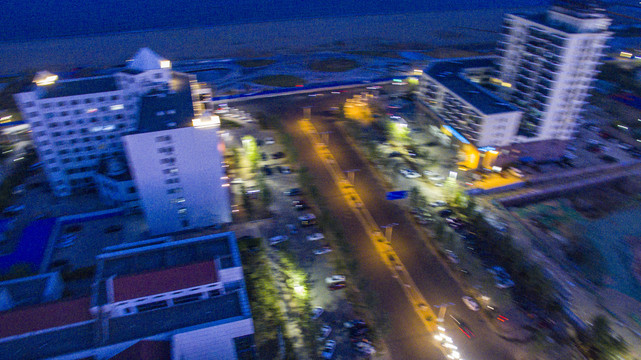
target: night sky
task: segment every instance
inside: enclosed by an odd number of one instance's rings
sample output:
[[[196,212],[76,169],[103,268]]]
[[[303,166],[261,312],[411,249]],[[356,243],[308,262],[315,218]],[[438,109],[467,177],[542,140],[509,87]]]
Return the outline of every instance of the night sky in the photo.
[[[239,23],[302,18],[364,15],[373,14],[398,13],[490,8],[512,8],[524,6],[538,6],[550,4],[548,0],[370,0],[307,0],[303,1],[283,0],[179,0],[167,1],[123,0],[3,0],[0,9],[0,23],[2,27],[0,34],[0,41],[23,41],[46,38],[71,36],[165,28],[175,28],[232,24]]]

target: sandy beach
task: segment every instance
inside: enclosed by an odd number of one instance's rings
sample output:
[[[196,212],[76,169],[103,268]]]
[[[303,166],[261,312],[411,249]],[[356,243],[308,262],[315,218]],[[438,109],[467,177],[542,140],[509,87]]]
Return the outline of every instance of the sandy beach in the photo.
[[[141,47],[149,47],[171,60],[198,58],[253,57],[283,53],[336,48],[359,49],[402,44],[408,48],[421,48],[488,43],[498,40],[503,17],[506,12],[530,12],[542,9],[528,8],[524,9],[510,9],[420,13],[382,16],[369,16],[297,20],[182,29],[145,31],[82,37],[53,39],[28,42],[0,42],[0,73],[5,74],[46,69],[56,70],[76,66],[109,66],[123,63]]]

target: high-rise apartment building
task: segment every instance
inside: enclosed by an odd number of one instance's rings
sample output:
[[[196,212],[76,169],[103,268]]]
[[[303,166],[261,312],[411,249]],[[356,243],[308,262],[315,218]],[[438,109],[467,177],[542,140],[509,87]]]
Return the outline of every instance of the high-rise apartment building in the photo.
[[[597,7],[589,1],[555,1],[553,5],[546,13],[533,15],[507,14],[504,26],[505,39],[499,43],[500,56],[498,77],[501,90],[510,101],[524,111],[517,133],[516,142],[527,143],[552,140],[559,143],[561,150],[567,141],[572,139],[582,107],[586,102],[591,85],[596,75],[606,41],[611,33],[607,31],[611,20]]]
[[[76,79],[60,80],[57,75],[46,72],[39,72],[36,76],[31,87],[26,91],[15,95],[15,99],[24,119],[31,127],[33,140],[42,163],[53,193],[58,196],[64,196],[93,186],[93,178],[102,156],[122,153],[121,136],[136,130],[141,96],[152,90],[169,88],[176,77],[176,73],[172,71],[170,61],[159,56],[149,49],[143,47],[124,68],[110,75]]]

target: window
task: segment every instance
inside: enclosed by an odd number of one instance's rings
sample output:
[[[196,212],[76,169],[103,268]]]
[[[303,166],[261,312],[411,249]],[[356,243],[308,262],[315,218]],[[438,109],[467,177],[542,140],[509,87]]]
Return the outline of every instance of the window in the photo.
[[[83,101],[87,104],[92,103],[92,99],[88,98]]]
[[[154,302],[145,304],[137,305],[136,308],[139,312],[144,312],[162,308],[169,307],[168,306],[166,301],[156,301],[158,302]]]
[[[191,295],[187,295],[179,297],[173,299],[173,302],[175,305],[190,302],[196,301],[201,299],[201,294],[189,294]]]
[[[136,191],[135,187],[128,187],[127,192],[127,193],[132,194],[136,192]]]
[[[169,141],[171,140],[171,136],[167,135],[163,136],[157,136],[155,140],[157,142],[164,142]]]

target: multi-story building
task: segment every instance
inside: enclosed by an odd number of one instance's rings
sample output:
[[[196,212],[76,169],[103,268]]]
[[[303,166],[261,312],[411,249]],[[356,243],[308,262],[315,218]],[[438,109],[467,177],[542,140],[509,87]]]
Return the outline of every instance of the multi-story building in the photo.
[[[59,294],[45,303],[26,302],[27,306],[17,307],[0,313],[0,359],[50,359],[67,360],[84,358],[89,359],[156,359],[213,360],[256,359],[253,337],[254,329],[239,253],[234,233],[228,232],[169,242],[163,238],[125,244],[110,248],[97,257],[97,268],[91,296],[77,299],[59,299]]]
[[[492,72],[495,58],[491,57],[471,58],[434,61],[424,70],[419,82],[417,97],[420,104],[432,114],[443,133],[451,136],[461,147],[464,158],[463,164],[470,168],[476,168],[481,158],[485,159],[484,165],[489,165],[494,159],[498,148],[508,146],[513,142],[522,114],[520,110],[478,84]]]
[[[177,81],[170,93],[154,91],[142,97],[138,132],[123,137],[127,158],[140,199],[149,229],[152,234],[163,234],[231,222],[231,213],[228,184],[225,180],[221,153],[223,144],[218,137],[219,120],[217,116],[203,116],[195,118],[188,79],[184,77],[183,81]]]
[[[607,31],[611,20],[591,1],[562,1],[558,0],[545,14],[525,15],[509,14],[505,20],[504,30],[505,38],[498,44],[501,55],[497,74],[495,79],[506,98],[524,111],[515,142],[522,143],[543,142],[549,157],[555,157],[549,148],[556,148],[555,152],[562,153],[567,142],[573,138],[581,111],[593,82],[607,40],[611,33]]]
[[[159,56],[147,48],[142,48],[124,68],[110,75],[76,79],[60,80],[57,75],[46,72],[41,72],[37,74],[31,87],[27,91],[14,95],[23,117],[32,129],[32,136],[53,193],[58,196],[65,196],[94,186],[94,175],[102,156],[122,153],[121,136],[136,130],[141,96],[154,89],[169,89],[178,76],[187,76],[172,71],[170,61]]]

